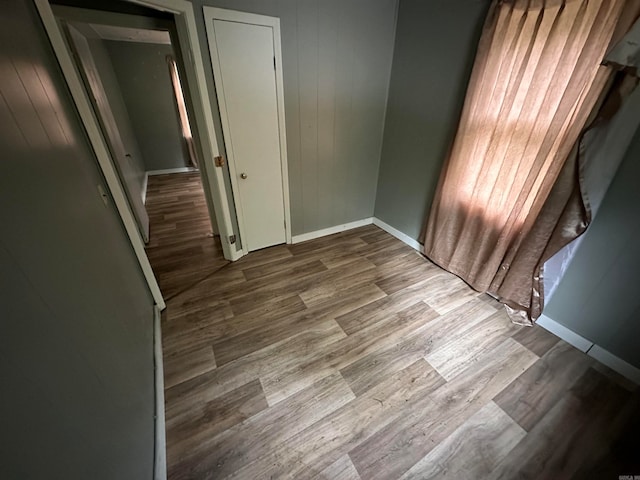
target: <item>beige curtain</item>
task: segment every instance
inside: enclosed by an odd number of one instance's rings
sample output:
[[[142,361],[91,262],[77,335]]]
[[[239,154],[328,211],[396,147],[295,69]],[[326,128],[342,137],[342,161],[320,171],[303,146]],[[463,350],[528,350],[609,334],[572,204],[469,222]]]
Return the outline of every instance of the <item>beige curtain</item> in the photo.
[[[197,158],[195,148],[187,112],[186,105],[183,94],[176,63],[173,57],[167,54],[166,60],[168,65],[172,84],[180,121],[182,134],[185,141],[190,162],[193,167],[197,168],[198,166]]]
[[[630,10],[624,0],[578,0],[554,1],[497,0],[492,4],[481,38],[457,134],[449,158],[444,166],[424,234],[425,254],[437,264],[461,277],[477,290],[491,292],[512,309],[512,317],[517,323],[530,324],[540,315],[542,307],[541,272],[543,261],[585,229],[588,222],[588,209],[579,189],[579,137],[609,84],[612,72],[601,64],[609,45],[621,30],[630,27],[628,19],[621,20]]]

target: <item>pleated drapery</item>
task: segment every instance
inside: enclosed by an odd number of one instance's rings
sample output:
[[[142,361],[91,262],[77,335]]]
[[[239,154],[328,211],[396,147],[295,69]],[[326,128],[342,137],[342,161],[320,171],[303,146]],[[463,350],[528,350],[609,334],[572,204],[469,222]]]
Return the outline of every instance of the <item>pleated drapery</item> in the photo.
[[[179,117],[182,135],[185,141],[189,157],[189,161],[192,167],[198,168],[198,164],[196,152],[185,101],[179,76],[176,61],[171,55],[167,55],[166,59],[169,69],[170,76]]]
[[[539,316],[542,308],[541,279],[542,260],[583,231],[588,223],[588,208],[576,187],[579,170],[579,137],[608,85],[612,71],[601,64],[625,8],[624,0],[581,0],[551,1],[500,0],[493,3],[484,26],[457,134],[449,157],[443,169],[424,234],[425,254],[436,263],[459,276],[477,290],[491,292],[512,309],[512,317],[517,323],[529,324]]]

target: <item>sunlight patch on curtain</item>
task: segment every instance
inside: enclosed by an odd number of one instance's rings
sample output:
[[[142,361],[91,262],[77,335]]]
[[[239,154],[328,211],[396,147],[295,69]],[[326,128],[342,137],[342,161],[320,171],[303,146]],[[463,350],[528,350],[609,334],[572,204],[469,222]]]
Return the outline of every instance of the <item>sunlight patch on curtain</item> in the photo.
[[[572,222],[567,231],[574,235],[586,228],[588,205],[576,208],[573,220],[562,216],[577,181],[577,161],[567,165],[569,182],[558,188],[557,205],[546,206],[544,228],[536,224],[569,157],[577,155],[579,137],[608,85],[612,69],[601,65],[626,3],[622,0],[588,0],[547,1],[497,0],[491,7],[479,45],[457,134],[449,157],[444,167],[425,231],[425,254],[442,267],[458,275],[477,290],[492,292],[519,314],[518,322],[528,324],[540,315],[542,306],[540,258],[549,251],[553,234],[561,218]]]
[[[198,164],[193,137],[187,112],[187,109],[179,76],[176,62],[172,56],[167,55],[166,59],[168,64],[173,89],[178,111],[182,135],[186,143],[190,163],[193,167],[198,168]]]

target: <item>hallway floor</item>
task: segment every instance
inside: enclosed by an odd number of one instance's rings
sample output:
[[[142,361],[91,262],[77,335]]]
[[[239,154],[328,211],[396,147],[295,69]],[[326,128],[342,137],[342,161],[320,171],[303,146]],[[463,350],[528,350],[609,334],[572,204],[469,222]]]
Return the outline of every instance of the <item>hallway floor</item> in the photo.
[[[181,173],[149,176],[148,180],[146,206],[150,223],[150,241],[146,247],[146,251],[165,301],[209,275],[228,263],[223,257],[222,249],[219,237],[211,237],[212,230],[200,177],[198,172]]]
[[[250,254],[169,299],[163,329],[166,393],[167,456],[170,479],[355,479],[502,478],[506,479],[615,478],[624,474],[640,474],[636,462],[639,394],[635,387],[589,357],[539,327],[528,328],[513,326],[497,302],[468,288],[460,279],[438,268],[410,248],[373,225],[304,243],[273,247]],[[185,253],[183,261],[199,271],[201,260],[194,261]]]

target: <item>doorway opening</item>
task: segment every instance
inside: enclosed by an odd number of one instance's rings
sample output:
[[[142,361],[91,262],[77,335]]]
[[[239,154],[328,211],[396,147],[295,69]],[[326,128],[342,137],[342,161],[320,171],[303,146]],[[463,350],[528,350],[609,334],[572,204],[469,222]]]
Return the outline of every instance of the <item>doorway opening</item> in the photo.
[[[181,54],[171,40],[176,24],[170,19],[82,9],[54,4],[53,10],[89,99],[141,237],[144,241],[146,254],[165,302],[226,264],[214,210],[207,203],[197,151],[191,128],[190,115],[181,80]]]
[[[279,157],[279,169],[276,162],[268,162],[271,168],[235,171],[246,166],[239,147],[229,142],[229,125],[242,125],[227,107],[227,94],[220,106],[222,133],[230,157],[228,162],[221,156],[214,119],[215,91],[208,83],[193,4],[181,0],[96,0],[88,6],[84,0],[33,0],[37,8],[83,124],[108,188],[108,193],[98,185],[98,190],[104,201],[113,200],[155,302],[161,310],[165,308],[165,303],[145,250],[145,240],[149,240],[145,219],[146,209],[140,207],[139,195],[132,202],[127,194],[125,181],[111,155],[111,149],[96,116],[91,100],[76,66],[59,20],[53,13],[52,7],[81,10],[91,18],[74,19],[84,23],[105,24],[103,16],[108,15],[115,19],[111,26],[148,30],[164,30],[158,26],[121,24],[123,16],[132,16],[141,20],[165,21],[175,52],[179,74],[184,74],[183,91],[187,106],[204,194],[212,225],[218,227],[222,252],[226,260],[235,261],[253,250],[283,242],[292,243],[292,229],[290,217],[284,108],[282,58],[280,43],[279,19],[226,10],[205,8],[205,21],[228,25],[234,21],[255,32],[266,29],[272,33],[265,43],[271,44],[271,54],[263,55],[264,64],[272,65],[271,76],[266,74],[267,68],[261,69],[259,77],[270,78],[262,87],[269,84],[270,107],[260,109],[261,113],[272,112],[268,120],[259,124],[278,135],[263,135],[270,143],[269,156],[261,151],[251,157],[250,167],[263,166],[254,159]],[[276,192],[276,182],[261,182],[265,170],[270,177],[280,176],[281,191],[278,195],[278,217],[284,216],[283,223],[272,214],[277,209],[269,208],[263,216],[260,211],[261,202],[257,201],[262,195],[259,186],[270,185],[269,193]],[[232,63],[216,60],[209,51],[215,71],[213,76],[217,86],[221,75]],[[273,234],[278,228],[277,237],[251,242],[250,230],[257,225],[261,233]],[[228,34],[218,40],[216,32],[207,26],[209,46],[228,40]],[[243,47],[259,47],[261,42],[247,42],[242,38]],[[134,162],[133,155],[125,153],[126,161]],[[236,177],[243,179],[243,193]],[[271,206],[274,196],[268,195],[266,199]],[[229,96],[237,96],[238,91],[231,91]],[[249,205],[244,213],[241,203]]]

